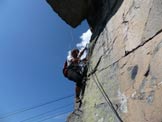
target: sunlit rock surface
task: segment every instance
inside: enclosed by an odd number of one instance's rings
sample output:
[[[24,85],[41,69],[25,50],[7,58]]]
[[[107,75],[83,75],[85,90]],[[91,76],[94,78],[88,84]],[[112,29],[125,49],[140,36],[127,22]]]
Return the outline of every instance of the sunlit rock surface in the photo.
[[[96,70],[95,74],[90,75],[90,80],[87,81],[87,83],[82,105],[79,111],[77,110],[70,114],[66,121],[71,122],[120,122],[103,96],[94,82],[98,79],[101,84],[112,102],[117,112],[124,122],[162,122],[162,0],[125,0],[119,5],[115,7],[105,7],[113,4],[106,4],[109,3],[115,3],[115,0],[101,0],[101,6],[96,8],[102,8],[93,16],[89,16],[89,22],[95,29],[91,43],[92,44],[96,42],[90,59],[89,72],[90,73],[100,60]],[[81,16],[76,23],[75,26],[79,24],[84,19],[88,19],[87,12],[87,3],[83,3],[84,0],[81,3],[82,9],[79,10],[85,9],[80,13],[75,13]],[[93,21],[93,17],[95,18],[97,16],[101,18]],[[70,18],[75,21],[75,20],[74,16]],[[98,31],[100,33],[94,33]],[[79,0],[76,2],[80,2]]]

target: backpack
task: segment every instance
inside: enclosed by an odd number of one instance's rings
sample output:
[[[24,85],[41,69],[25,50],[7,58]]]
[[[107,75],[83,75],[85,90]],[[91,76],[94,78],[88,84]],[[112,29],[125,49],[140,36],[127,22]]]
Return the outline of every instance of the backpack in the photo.
[[[81,72],[81,65],[80,67],[77,63],[77,65],[75,64],[71,64],[68,66],[67,60],[64,62],[64,66],[62,72],[63,70],[63,73],[64,77],[68,78],[68,71],[70,70],[79,74],[79,75],[83,74]]]
[[[64,62],[64,66],[62,72],[63,70],[63,74],[66,78],[67,76],[68,68],[67,64],[67,60]]]
[[[85,65],[84,67],[82,63],[82,66],[77,64],[75,64],[71,63],[68,67],[68,64],[67,59],[64,63],[63,72],[64,77],[68,78],[69,80],[76,81],[77,78],[79,82],[81,78],[82,80],[83,76],[87,75],[85,73],[87,72],[87,68]]]

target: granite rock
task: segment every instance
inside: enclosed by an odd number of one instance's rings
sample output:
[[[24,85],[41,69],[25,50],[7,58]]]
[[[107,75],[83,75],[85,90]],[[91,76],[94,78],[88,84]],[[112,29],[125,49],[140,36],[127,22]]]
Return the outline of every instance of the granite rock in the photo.
[[[92,37],[90,46],[94,48],[91,50],[88,74],[90,74],[89,79],[86,83],[86,87],[82,105],[80,109],[75,111],[67,117],[67,122],[121,122],[112,109],[112,107],[104,95],[108,96],[115,110],[124,122],[162,122],[162,57],[162,0],[125,0],[122,2],[118,0],[102,0],[98,3],[94,0],[88,1],[80,0],[76,1],[72,0],[62,0],[66,2],[62,4],[60,0],[49,0],[56,12],[67,22],[74,27],[81,23],[82,20],[87,19],[90,26],[94,28],[93,39]],[[73,8],[68,7],[73,3]],[[75,12],[73,13],[76,9],[76,17],[74,18]],[[92,73],[92,72],[95,67],[96,71]],[[102,93],[102,87],[104,90],[104,94]],[[86,11],[88,10],[92,11],[89,13]],[[100,85],[97,84],[99,81]],[[80,4],[80,6],[76,5]]]

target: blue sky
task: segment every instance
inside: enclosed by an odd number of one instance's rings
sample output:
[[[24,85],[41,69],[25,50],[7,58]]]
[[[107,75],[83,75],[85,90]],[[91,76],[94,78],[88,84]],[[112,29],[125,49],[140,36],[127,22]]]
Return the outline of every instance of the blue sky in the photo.
[[[52,100],[58,99],[64,97],[68,95],[74,94],[74,83],[64,78],[62,74],[62,67],[68,51],[73,48],[81,41],[80,37],[82,33],[88,31],[88,26],[86,22],[84,22],[79,26],[75,29],[72,28],[63,21],[58,16],[44,0],[0,0],[0,118],[8,113],[12,113],[18,110],[20,110],[45,103]],[[8,117],[0,120],[0,122],[21,122],[21,121],[44,112],[49,111],[62,106],[73,103],[74,99],[75,98],[71,97],[60,101],[28,111]],[[27,121],[28,122],[36,122],[57,114],[62,113],[73,110],[73,105],[68,107],[48,114],[43,118]],[[50,119],[46,120],[45,122],[65,122],[66,114]]]

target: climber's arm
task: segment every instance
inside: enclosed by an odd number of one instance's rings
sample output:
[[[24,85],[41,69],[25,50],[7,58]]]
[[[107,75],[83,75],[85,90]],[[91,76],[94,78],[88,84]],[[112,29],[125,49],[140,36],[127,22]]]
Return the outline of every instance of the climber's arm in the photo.
[[[80,53],[78,57],[80,58],[83,54],[84,52],[87,48],[85,47]]]

